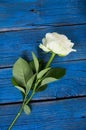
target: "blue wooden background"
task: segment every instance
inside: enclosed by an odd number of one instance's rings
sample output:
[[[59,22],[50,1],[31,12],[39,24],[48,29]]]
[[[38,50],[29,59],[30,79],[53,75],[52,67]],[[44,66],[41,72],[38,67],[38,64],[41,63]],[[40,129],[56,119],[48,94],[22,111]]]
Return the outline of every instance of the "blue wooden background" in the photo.
[[[13,87],[11,83],[12,69],[13,63],[21,56],[27,59],[31,59],[31,51],[34,51],[38,57],[42,58],[47,62],[49,55],[46,56],[38,47],[41,40],[47,32],[56,32],[64,34],[68,36],[75,44],[75,49],[77,49],[77,53],[71,53],[68,57],[62,58],[56,57],[53,62],[52,66],[64,67],[68,69],[65,77],[61,80],[57,82],[50,84],[45,92],[38,93],[35,95],[30,103],[32,109],[32,113],[27,117],[23,112],[19,119],[16,123],[12,130],[86,130],[86,0],[11,0],[0,0],[0,130],[6,130],[9,125],[18,111],[21,104],[21,94],[17,89]]]

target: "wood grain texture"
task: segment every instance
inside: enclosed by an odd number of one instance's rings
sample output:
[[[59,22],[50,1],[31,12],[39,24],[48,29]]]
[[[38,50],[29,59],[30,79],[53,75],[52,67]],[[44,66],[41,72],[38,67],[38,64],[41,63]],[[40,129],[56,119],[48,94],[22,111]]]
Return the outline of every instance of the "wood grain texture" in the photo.
[[[56,67],[63,67],[67,69],[66,75],[62,79],[58,81],[48,85],[48,87],[44,92],[40,92],[36,94],[33,98],[33,100],[40,100],[40,99],[44,100],[51,99],[72,97],[79,96],[86,96],[86,60],[82,61],[77,61],[76,63],[76,61],[60,63],[54,62],[53,65],[54,67],[58,66]],[[0,103],[13,102],[17,102],[21,101],[21,94],[16,88],[12,86],[11,81],[12,70],[8,68],[9,69],[1,69],[0,72]]]
[[[20,92],[14,87],[12,86],[11,81],[12,71],[12,67],[15,61],[20,57],[27,59],[28,61],[32,59],[31,55],[31,51],[34,51],[36,55],[40,58],[44,59],[45,63],[48,59],[50,55],[46,54],[38,48],[38,46],[42,39],[47,32],[56,32],[67,35],[75,44],[74,48],[77,49],[77,53],[72,53],[66,57],[62,58],[56,57],[53,62],[52,67],[63,67],[67,69],[66,75],[62,79],[58,81],[48,85],[48,88],[44,92],[38,93],[32,98],[33,102],[29,102],[32,109],[32,113],[28,116],[23,113],[19,119],[16,123],[12,130],[86,130],[86,10],[86,0],[12,0],[14,1],[8,0],[0,0],[0,130],[7,130],[7,128],[17,113],[22,101]],[[70,97],[72,99],[66,99]]]
[[[31,55],[31,51],[34,51],[38,57],[44,59],[46,61],[48,60],[49,56],[45,54],[44,53],[41,49],[40,50],[38,46],[41,42],[41,39],[44,37],[47,32],[54,32],[54,31],[59,33],[67,35],[75,44],[74,48],[77,49],[77,53],[72,53],[66,57],[62,58],[58,57],[55,59],[55,62],[60,62],[64,61],[77,60],[86,59],[86,25],[81,25],[79,26],[75,26],[57,27],[42,27],[28,30],[18,31],[8,32],[0,33],[0,67],[8,67],[12,66],[17,59],[21,56],[27,59],[32,59]]]
[[[86,98],[79,98],[77,99],[64,100],[58,101],[54,101],[38,103],[34,103],[30,104],[30,105],[32,109],[32,113],[28,116],[23,113],[22,114],[18,121],[16,123],[12,130],[46,130],[86,130]],[[18,111],[20,104],[16,105],[10,105],[0,106],[0,129],[3,130],[7,130],[8,125],[9,125],[13,118],[16,114]]]
[[[66,0],[31,0],[20,0],[22,1],[14,0],[13,1],[7,0],[0,0],[0,27],[1,31],[11,28],[15,29],[18,28],[25,28],[38,25],[62,25],[75,24],[79,24],[86,23],[86,10],[85,12],[86,4],[86,0],[70,0],[72,1]]]

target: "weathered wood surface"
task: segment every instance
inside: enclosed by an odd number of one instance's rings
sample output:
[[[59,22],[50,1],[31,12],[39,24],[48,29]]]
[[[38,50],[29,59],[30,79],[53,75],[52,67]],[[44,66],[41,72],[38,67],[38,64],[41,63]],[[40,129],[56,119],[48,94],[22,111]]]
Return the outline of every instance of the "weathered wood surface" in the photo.
[[[13,30],[20,28],[25,28],[38,25],[60,25],[77,24],[81,24],[86,23],[86,10],[85,12],[86,6],[86,0],[60,0],[62,1],[58,0],[12,0],[14,1],[8,0],[1,0],[0,3],[0,28],[1,30],[5,30],[11,28]]]
[[[13,118],[16,114],[21,104],[21,94],[17,89],[12,86],[11,81],[12,71],[12,67],[15,61],[21,56],[28,60],[32,59],[31,55],[31,51],[34,51],[39,58],[43,58],[46,62],[50,56],[43,53],[38,47],[42,39],[47,32],[57,32],[62,34],[66,34],[75,44],[74,48],[77,49],[77,53],[72,53],[68,56],[63,58],[56,57],[53,62],[52,66],[65,67],[67,70],[66,76],[57,82],[48,85],[48,88],[44,92],[38,93],[34,96],[32,100],[33,100],[30,104],[32,109],[32,113],[28,117],[23,113],[17,122],[12,130],[42,130],[86,130],[86,10],[86,0],[27,0],[19,0],[21,1],[15,0],[12,1],[8,0],[0,0],[0,130],[7,130],[8,125],[10,124]],[[72,99],[66,99],[70,97]]]
[[[85,130],[86,128],[86,106],[85,101],[86,103],[86,98],[78,98],[74,99],[57,101],[53,101],[36,103],[32,103],[30,104],[32,109],[32,113],[28,116],[27,116],[23,113],[19,119],[16,123],[13,129],[12,130],[46,130]],[[3,106],[3,105],[0,107],[0,126],[1,130],[7,130],[7,128],[10,123],[15,116],[19,108],[20,104],[16,105],[16,104],[12,105],[7,105]],[[6,111],[3,111],[3,108],[4,106],[4,110]]]
[[[58,64],[54,62],[53,66],[63,67],[67,69],[66,75],[60,80],[54,83],[48,85],[47,91],[46,89],[44,92],[40,92],[35,95],[33,99],[34,100],[38,100],[42,99],[42,100],[46,99],[45,100],[49,99],[53,100],[51,99],[62,98],[70,97],[81,96],[86,96],[86,60],[82,61],[78,61],[76,62],[74,61],[70,62],[58,63]],[[0,70],[0,103],[11,102],[17,102],[21,101],[21,94],[16,88],[12,86],[11,81],[12,70],[8,68],[9,69],[4,69]],[[10,93],[10,97],[9,95]]]
[[[56,62],[58,63],[60,60],[61,62],[64,61],[77,60],[81,60],[86,59],[86,25],[80,25],[80,26],[56,27],[42,27],[34,29],[28,30],[17,31],[9,32],[0,33],[0,67],[8,67],[12,66],[15,61],[21,56],[26,57],[24,58],[29,57],[27,58],[31,59],[31,51],[33,51],[41,58],[42,58],[47,61],[48,60],[48,56],[45,55],[44,52],[39,49],[38,46],[43,38],[47,32],[51,32],[55,31],[59,33],[62,33],[68,36],[75,44],[74,48],[77,49],[77,53],[72,53],[66,57],[63,58],[57,57]]]

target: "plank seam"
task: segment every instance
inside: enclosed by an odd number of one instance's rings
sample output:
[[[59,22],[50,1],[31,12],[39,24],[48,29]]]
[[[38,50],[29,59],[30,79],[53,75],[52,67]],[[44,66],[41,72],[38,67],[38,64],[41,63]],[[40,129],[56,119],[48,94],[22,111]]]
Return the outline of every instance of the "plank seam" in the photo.
[[[10,32],[19,31],[30,30],[43,29],[49,27],[62,27],[71,26],[75,26],[86,25],[86,23],[81,23],[77,24],[61,24],[59,25],[55,24],[51,24],[45,25],[47,24],[41,24],[43,25],[40,24],[36,25],[38,24],[33,24],[29,26],[25,27],[27,28],[23,27],[17,28],[18,27],[10,28],[6,28],[0,29],[0,33],[6,32]]]
[[[79,59],[75,60],[71,60],[61,61],[57,63],[57,64],[70,62],[77,62],[82,61],[86,61],[86,59]],[[13,67],[14,66],[11,65],[7,66],[0,66],[0,69],[9,69]]]
[[[67,97],[57,98],[57,97],[53,99],[47,99],[35,100],[31,100],[30,103],[34,103],[47,102],[57,101],[61,101],[73,99],[86,98],[86,95],[81,95],[79,96],[73,96]],[[3,106],[7,105],[11,105],[16,104],[14,105],[21,104],[23,102],[21,101],[19,102],[14,102],[4,103],[0,103],[0,106],[4,105]]]

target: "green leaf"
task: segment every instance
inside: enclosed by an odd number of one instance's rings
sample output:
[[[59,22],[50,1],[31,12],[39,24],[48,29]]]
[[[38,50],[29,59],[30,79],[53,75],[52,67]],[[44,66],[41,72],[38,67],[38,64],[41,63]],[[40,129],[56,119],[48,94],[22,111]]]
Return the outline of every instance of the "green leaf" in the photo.
[[[36,71],[37,73],[39,69],[39,62],[35,54],[32,52],[32,56],[33,58]]]
[[[62,78],[65,74],[66,70],[63,68],[53,68],[49,70],[46,74],[44,78],[48,77],[52,77],[53,78],[58,79]]]
[[[41,86],[36,89],[36,92],[40,92],[45,90],[47,87],[47,85],[43,85],[45,86]]]
[[[30,66],[34,73],[35,71],[36,73],[35,68],[34,61],[30,61],[29,64]]]
[[[19,86],[14,78],[12,78],[12,84],[19,90],[24,94],[25,94],[25,89],[21,86]]]
[[[38,73],[37,77],[38,79],[43,77],[45,73],[46,74],[50,69],[51,68],[47,68],[43,70]]]
[[[44,77],[44,78],[41,83],[41,86],[55,81],[61,78],[65,75],[65,69],[63,68],[53,68],[51,69],[50,69]]]
[[[41,87],[42,86],[49,83],[56,81],[57,79],[51,77],[47,77],[49,78],[45,78],[41,83]]]
[[[36,74],[35,74],[28,80],[26,90],[27,94],[28,94],[31,88],[35,78]]]
[[[39,60],[39,71],[40,71],[44,68],[44,64],[42,60],[39,59],[38,62]],[[34,73],[36,72],[35,65],[34,66],[34,61],[30,61],[29,64]]]
[[[28,105],[24,105],[24,111],[28,116],[30,114],[31,110],[29,106]]]
[[[21,91],[23,102],[25,98],[25,94],[22,92]]]
[[[29,65],[23,58],[19,58],[16,62],[13,67],[13,76],[18,84],[21,86],[24,86],[25,87],[28,80],[33,74],[32,70]]]

